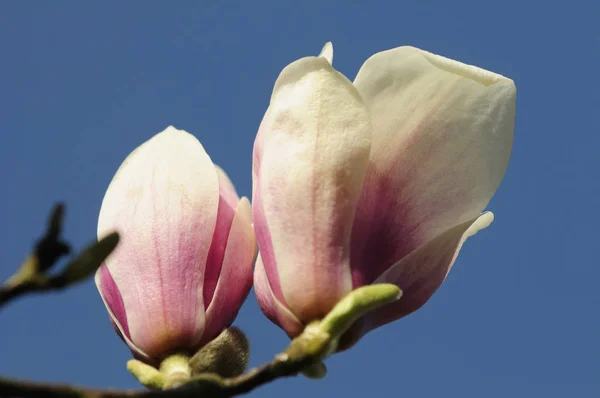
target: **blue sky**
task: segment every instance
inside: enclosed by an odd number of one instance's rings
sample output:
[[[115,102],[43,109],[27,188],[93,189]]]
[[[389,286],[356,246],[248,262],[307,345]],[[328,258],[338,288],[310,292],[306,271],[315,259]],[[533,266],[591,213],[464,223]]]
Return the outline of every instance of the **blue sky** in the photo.
[[[354,349],[328,359],[329,375],[320,382],[299,378],[278,381],[249,395],[259,397],[405,396],[410,397],[600,397],[600,294],[595,282],[600,278],[598,253],[599,137],[600,30],[597,24],[600,6],[592,1],[551,2],[489,1],[304,1],[219,2],[215,1],[141,2],[39,2],[3,1],[0,5],[0,114],[2,143],[0,147],[1,218],[0,237],[0,280],[9,277],[39,235],[53,201],[67,202],[66,238],[78,249],[95,237],[97,216],[106,187],[125,155],[145,140],[171,124],[198,136],[214,161],[227,171],[241,194],[251,195],[251,146],[278,73],[289,61],[318,53],[325,41],[334,41],[336,67],[352,79],[363,61],[375,52],[401,45],[411,45],[512,77],[518,88],[514,150],[506,177],[488,208],[496,214],[494,225],[467,242],[446,283],[420,311],[367,335]],[[92,280],[64,293],[27,297],[0,311],[0,375],[94,386],[134,388],[139,385],[123,368],[131,355],[112,329]],[[252,292],[236,321],[252,341],[252,366],[265,362],[288,344],[284,333],[262,316]]]

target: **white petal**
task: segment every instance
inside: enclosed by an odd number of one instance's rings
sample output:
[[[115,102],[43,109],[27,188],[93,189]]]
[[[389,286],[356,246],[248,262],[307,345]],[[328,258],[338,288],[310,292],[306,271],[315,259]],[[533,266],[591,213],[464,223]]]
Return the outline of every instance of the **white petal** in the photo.
[[[324,315],[338,299],[351,289],[349,258],[350,233],[356,205],[368,163],[371,130],[369,116],[360,97],[351,83],[334,69],[324,58],[308,57],[292,63],[283,70],[276,83],[269,108],[261,124],[255,144],[253,202],[255,230],[267,274],[278,272],[281,289],[272,286],[274,294],[285,302],[297,317],[305,321]]]
[[[327,42],[322,49],[319,55],[319,57],[325,58],[329,63],[331,66],[333,62],[333,46],[331,42]]]
[[[363,65],[354,82],[369,108],[373,125],[373,140],[370,165],[358,210],[353,243],[358,260],[353,260],[353,267],[370,270],[363,281],[367,283],[391,265],[423,243],[451,227],[476,217],[486,206],[502,180],[508,163],[513,139],[516,90],[513,81],[497,74],[431,54],[412,47],[401,47],[374,55]],[[378,253],[379,259],[373,259],[373,253]]]
[[[486,212],[473,219],[449,229],[418,248],[392,266],[373,283],[393,283],[400,287],[403,292],[402,298],[396,302],[370,313],[363,321],[363,327],[362,334],[377,327],[398,319],[415,311],[425,304],[440,286],[445,279],[466,240],[491,224],[494,218],[492,212]]]

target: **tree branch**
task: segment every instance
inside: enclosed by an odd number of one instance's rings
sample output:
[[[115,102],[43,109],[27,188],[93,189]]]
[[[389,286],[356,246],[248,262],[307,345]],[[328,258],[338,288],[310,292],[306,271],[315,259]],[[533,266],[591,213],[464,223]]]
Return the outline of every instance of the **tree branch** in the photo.
[[[46,292],[63,289],[86,279],[93,274],[106,258],[114,249],[118,243],[119,237],[117,233],[113,233],[90,245],[64,267],[62,271],[57,274],[51,275],[47,273],[56,263],[59,259],[70,252],[70,247],[66,242],[62,241],[60,237],[64,215],[64,204],[56,204],[50,215],[47,229],[44,235],[36,244],[34,250],[21,265],[16,273],[0,287],[0,307],[22,295],[33,293]]]
[[[103,390],[85,389],[68,385],[39,383],[35,382],[14,380],[0,377],[0,397],[23,398],[115,398],[122,397],[124,398],[140,396],[138,391],[120,391]]]
[[[246,393],[261,385],[280,377],[294,376],[310,364],[321,360],[321,351],[314,349],[314,339],[307,339],[301,335],[290,343],[289,348],[269,363],[236,377],[223,378],[213,373],[205,373],[198,376],[189,383],[179,388],[165,391],[90,389],[68,385],[15,380],[0,377],[0,397],[23,398],[110,398],[199,397],[226,397]],[[19,297],[33,293],[48,292],[66,288],[91,276],[118,244],[119,236],[115,233],[109,235],[85,249],[58,274],[51,275],[47,273],[61,257],[69,253],[70,246],[60,238],[64,215],[64,204],[56,204],[51,212],[46,232],[36,243],[33,253],[28,256],[14,275],[0,287],[0,307]]]
[[[186,398],[199,397],[222,398],[244,394],[262,385],[282,377],[295,376],[307,366],[321,360],[319,350],[314,350],[314,343],[300,337],[293,341],[285,352],[278,355],[269,363],[253,369],[243,375],[231,378],[223,378],[213,373],[203,374],[184,386],[172,390],[158,391],[91,389],[67,385],[12,380],[7,378],[0,378],[0,397],[25,398]]]
[[[213,373],[201,373],[179,388],[161,391],[91,389],[67,385],[14,380],[0,377],[0,397],[23,398],[183,398],[191,397],[222,398],[243,394],[278,378],[294,376],[301,372],[311,377],[324,375],[325,368],[322,362],[326,357],[336,351],[340,337],[355,320],[366,312],[399,298],[402,293],[395,285],[383,284],[362,287],[351,292],[338,303],[323,321],[316,321],[306,326],[302,334],[292,340],[287,349],[278,355],[270,362],[238,376],[226,378]],[[47,271],[52,268],[58,259],[69,252],[69,245],[59,239],[65,207],[61,203],[52,210],[46,234],[37,242],[34,252],[23,263],[18,271],[0,289],[0,307],[12,300],[25,294],[63,289],[92,275],[118,244],[119,236],[115,233],[109,235],[85,249],[58,274],[48,276]]]

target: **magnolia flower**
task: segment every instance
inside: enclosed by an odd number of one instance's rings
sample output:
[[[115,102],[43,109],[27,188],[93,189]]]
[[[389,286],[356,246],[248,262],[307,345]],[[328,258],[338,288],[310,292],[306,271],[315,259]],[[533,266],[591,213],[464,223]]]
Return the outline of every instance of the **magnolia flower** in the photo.
[[[153,363],[174,352],[192,353],[214,338],[233,321],[251,286],[253,264],[255,257],[255,240],[252,228],[250,202],[245,198],[239,199],[231,182],[223,171],[214,165],[198,140],[187,132],[169,127],[134,150],[122,164],[110,184],[103,200],[98,222],[98,237],[117,229],[122,239],[116,250],[95,275],[96,284],[116,330],[138,359]]]
[[[368,331],[409,314],[422,306],[443,282],[466,238],[492,223],[493,214],[482,212],[499,186],[507,167],[513,139],[516,88],[513,81],[500,75],[411,47],[401,47],[375,54],[364,63],[353,83],[332,67],[333,50],[329,42],[319,56],[302,58],[285,67],[276,81],[269,106],[256,137],[253,161],[253,206],[254,226],[260,251],[253,279],[258,300],[264,313],[293,337],[299,334],[307,323],[321,318],[348,292],[365,284],[394,283],[404,292],[401,299],[369,314],[356,323],[344,338],[346,348]]]

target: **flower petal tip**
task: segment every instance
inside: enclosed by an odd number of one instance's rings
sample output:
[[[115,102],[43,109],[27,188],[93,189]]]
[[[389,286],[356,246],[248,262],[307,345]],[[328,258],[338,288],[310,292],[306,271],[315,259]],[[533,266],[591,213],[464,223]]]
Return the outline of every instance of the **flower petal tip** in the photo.
[[[485,86],[490,86],[502,81],[512,81],[504,76],[478,67],[450,59],[446,57],[429,52],[424,50],[420,50],[421,54],[433,65],[439,68],[455,74],[463,76],[479,83]]]
[[[468,229],[466,232],[465,237],[472,237],[480,231],[488,227],[494,220],[494,214],[491,212],[483,212],[479,217]]]
[[[158,134],[168,135],[183,134],[191,135],[191,134],[184,130],[181,130],[177,128],[172,125],[170,125],[167,127],[162,131]]]
[[[397,295],[396,293],[395,299],[398,300],[402,297],[403,293],[403,291],[402,290],[398,288]]]
[[[328,41],[330,42],[325,43],[319,55],[319,57],[324,58],[328,61],[330,65],[332,64],[333,60],[333,47],[332,42]]]

